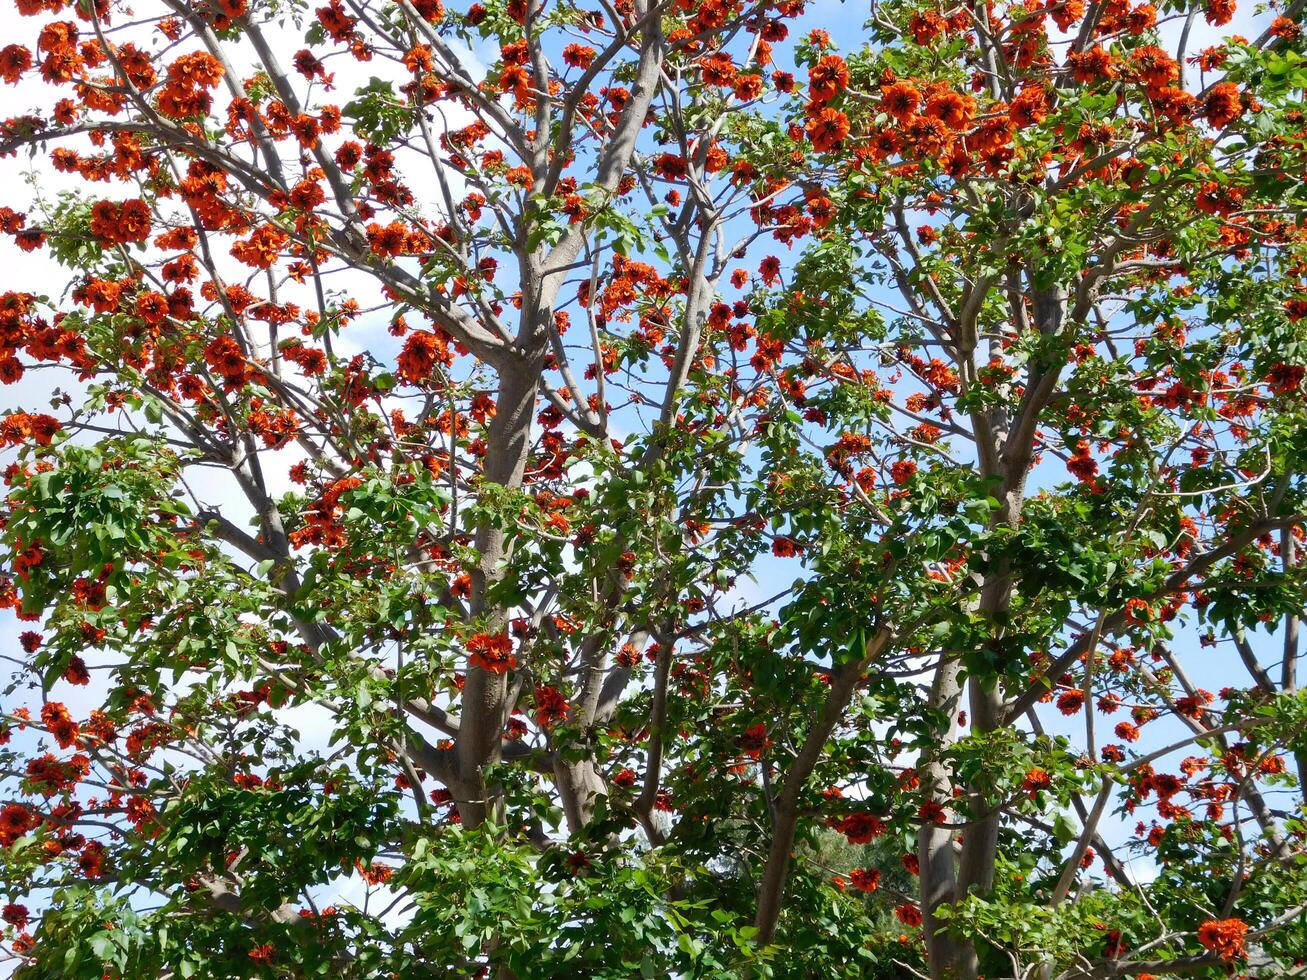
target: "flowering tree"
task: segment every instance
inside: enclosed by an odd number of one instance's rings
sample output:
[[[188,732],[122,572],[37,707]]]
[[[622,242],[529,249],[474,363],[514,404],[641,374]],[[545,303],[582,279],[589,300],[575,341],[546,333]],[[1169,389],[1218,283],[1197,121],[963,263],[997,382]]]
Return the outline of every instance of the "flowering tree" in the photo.
[[[1307,698],[1297,690],[1306,417],[1305,61],[1297,6],[1260,17],[1253,40],[1232,35],[1233,3],[879,4],[861,29],[797,0],[686,2],[331,3],[18,0],[20,37],[0,50],[0,73],[32,107],[0,125],[0,151],[40,169],[26,199],[0,209],[11,247],[61,270],[58,289],[4,282],[0,376],[23,400],[6,416],[5,603],[20,620],[0,758],[4,943],[23,976],[775,976],[1096,977],[1296,970],[1307,957],[1302,780],[1307,774]]]

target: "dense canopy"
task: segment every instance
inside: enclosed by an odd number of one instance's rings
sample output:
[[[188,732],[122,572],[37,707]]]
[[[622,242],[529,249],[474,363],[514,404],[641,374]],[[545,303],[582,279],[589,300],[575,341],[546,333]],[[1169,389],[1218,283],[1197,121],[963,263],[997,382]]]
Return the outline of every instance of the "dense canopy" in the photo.
[[[820,977],[1053,978],[1287,976],[1307,970],[1307,695],[1298,686],[1307,504],[1307,62],[1302,0],[1266,8],[1223,0],[486,0],[138,0],[18,0],[4,16],[0,300],[0,604],[7,612],[0,710],[0,948],[19,978]]]

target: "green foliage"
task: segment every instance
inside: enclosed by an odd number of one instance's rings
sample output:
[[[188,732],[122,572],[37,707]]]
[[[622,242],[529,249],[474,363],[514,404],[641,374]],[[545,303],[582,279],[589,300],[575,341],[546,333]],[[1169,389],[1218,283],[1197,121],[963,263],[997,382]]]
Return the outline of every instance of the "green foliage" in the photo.
[[[172,529],[175,521],[188,515],[187,506],[170,494],[179,469],[179,458],[152,439],[126,438],[87,448],[66,442],[44,458],[54,466],[39,473],[10,496],[18,511],[4,529],[5,543],[19,551],[18,543],[40,543],[49,554],[19,585],[27,610],[35,612],[81,577],[103,580],[110,589],[126,585],[128,566],[145,559],[178,568],[186,557]]]

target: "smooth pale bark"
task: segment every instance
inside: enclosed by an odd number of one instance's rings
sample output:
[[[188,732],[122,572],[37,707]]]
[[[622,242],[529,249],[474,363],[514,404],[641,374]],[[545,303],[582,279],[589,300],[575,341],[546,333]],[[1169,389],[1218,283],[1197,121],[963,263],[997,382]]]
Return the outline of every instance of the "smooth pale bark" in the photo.
[[[951,937],[941,930],[933,910],[944,901],[957,901],[969,894],[987,895],[993,886],[1002,816],[991,804],[992,787],[979,784],[965,787],[972,816],[960,843],[955,867],[953,863],[953,842],[950,834],[945,861],[943,835],[923,826],[918,846],[923,867],[922,904],[932,976],[952,980],[975,980],[979,973],[979,958],[974,942]],[[1028,477],[1035,452],[1039,419],[1057,387],[1061,365],[1046,368],[1032,367],[1022,399],[1011,411],[998,407],[981,418],[974,418],[982,474],[997,482],[999,506],[989,522],[991,531],[1020,525]],[[993,625],[996,639],[1002,635],[1001,621],[1010,607],[1016,582],[1010,560],[998,557],[980,582],[978,612]],[[1003,686],[997,679],[970,677],[965,684],[973,732],[992,733],[1007,723]],[[1062,330],[1069,296],[1062,288],[1023,291],[1018,283],[1013,284],[1014,300],[1024,310],[1028,294],[1033,329],[1050,336]],[[931,699],[943,698],[955,707],[961,693],[957,662],[942,662]],[[943,744],[952,744],[956,737],[955,717]],[[931,779],[937,781],[945,775],[931,764]],[[941,797],[937,788],[933,799],[949,803],[949,797]]]
[[[490,794],[484,780],[484,768],[499,760],[506,713],[507,673],[493,673],[469,664],[462,702],[458,743],[458,807],[462,823],[469,828],[479,826],[489,814]],[[527,361],[518,368],[502,371],[496,398],[496,413],[489,426],[484,480],[512,488],[521,486],[531,444],[531,431],[540,375],[538,364]],[[502,579],[505,564],[511,556],[512,543],[502,527],[486,524],[477,531],[475,542],[480,561],[472,573],[472,610],[490,633],[507,628],[508,609],[488,600],[487,591]]]
[[[953,831],[933,823],[923,823],[918,833],[919,890],[927,955],[933,977],[949,977],[963,953],[963,946],[946,932],[935,912],[940,905],[954,902],[957,873]],[[946,747],[956,740],[958,710],[962,692],[960,661],[955,656],[940,664],[933,680],[929,702],[932,709],[945,713],[949,720],[945,731],[940,733],[939,747]],[[939,761],[938,753],[929,753],[922,756],[917,768],[924,794],[936,802],[947,803],[952,799],[952,783],[946,767]]]

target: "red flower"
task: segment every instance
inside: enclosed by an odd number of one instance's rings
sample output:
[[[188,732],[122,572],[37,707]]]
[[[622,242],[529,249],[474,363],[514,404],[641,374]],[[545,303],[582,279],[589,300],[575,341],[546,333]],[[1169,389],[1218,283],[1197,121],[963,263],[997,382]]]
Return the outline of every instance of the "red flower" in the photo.
[[[1108,933],[1104,947],[1103,955],[1110,958],[1117,959],[1121,958],[1129,949],[1128,945],[1123,938],[1120,930],[1113,929]]]
[[[916,927],[921,925],[923,917],[919,908],[914,904],[904,904],[896,907],[894,911],[899,920],[905,925],[909,927]]]
[[[733,85],[734,94],[740,101],[747,102],[759,98],[763,92],[763,81],[762,76],[750,73],[737,76]]]
[[[8,416],[0,424],[0,446],[13,446],[31,440],[42,446],[49,446],[55,434],[62,430],[62,424],[52,416],[44,414],[32,414],[19,412]],[[30,564],[34,565],[39,564],[39,559]]]
[[[107,245],[144,242],[150,234],[152,218],[149,207],[143,200],[135,199],[118,203],[107,201],[99,201],[92,205],[90,231],[103,243]]]
[[[882,110],[892,116],[901,123],[905,123],[912,118],[921,102],[921,94],[914,86],[905,82],[898,82],[888,86],[883,90],[880,105]]]
[[[26,926],[28,919],[28,910],[25,905],[11,903],[5,905],[0,912],[0,917],[6,922],[21,930]]]
[[[27,808],[18,803],[8,803],[0,811],[0,846],[8,846],[38,823],[36,819]]]
[[[1009,109],[1009,119],[1017,128],[1026,128],[1044,121],[1048,113],[1048,95],[1043,88],[1032,85],[1024,89],[1013,101]]]
[[[878,889],[881,877],[881,871],[874,869],[856,868],[850,874],[850,880],[854,887],[863,892],[870,893]]]
[[[204,353],[207,365],[230,386],[237,387],[245,380],[246,360],[239,344],[234,338],[227,334],[213,339],[206,345]]]
[[[826,55],[809,71],[809,95],[814,103],[824,103],[834,98],[847,88],[849,83],[849,73],[847,65],[843,59],[837,55]]]
[[[894,482],[899,485],[904,485],[909,482],[917,470],[917,465],[914,461],[908,460],[901,460],[891,465],[891,476]]]
[[[429,379],[437,364],[448,366],[452,361],[452,357],[444,340],[437,334],[425,331],[417,331],[409,335],[397,360],[399,377],[411,384],[416,384]]]
[[[847,116],[843,113],[831,108],[824,108],[809,118],[805,128],[807,135],[816,151],[825,152],[835,149],[849,135],[850,125]]]
[[[1081,709],[1085,700],[1085,691],[1077,689],[1064,691],[1057,699],[1057,708],[1065,715],[1074,715]]]
[[[945,822],[945,813],[946,807],[938,801],[932,800],[927,800],[921,804],[918,811],[918,815],[923,824],[938,824]]]
[[[956,131],[966,129],[971,123],[975,115],[976,105],[974,99],[954,91],[945,91],[931,96],[927,101],[925,108],[926,114],[938,119],[951,129]]]
[[[1034,767],[1027,771],[1023,780],[1023,789],[1033,796],[1037,791],[1049,788],[1052,784],[1051,775],[1040,767]]]
[[[1222,26],[1229,23],[1233,16],[1237,5],[1236,0],[1209,0],[1205,18],[1210,25],[1217,26]]]
[[[1307,369],[1300,365],[1292,365],[1280,362],[1272,366],[1264,378],[1274,393],[1284,395],[1292,394],[1300,390],[1304,377],[1307,373]]]
[[[42,722],[61,748],[67,749],[75,743],[79,734],[79,726],[74,722],[65,706],[59,702],[48,702],[43,706],[41,714]]]
[[[759,723],[750,727],[738,740],[741,748],[747,755],[755,760],[759,758],[764,750],[771,745],[771,741],[767,736],[766,724]]]
[[[538,685],[534,691],[535,713],[537,724],[544,729],[551,729],[558,723],[566,718],[570,711],[570,706],[566,699],[555,689],[547,685]]]
[[[584,69],[590,67],[597,52],[593,48],[575,43],[567,45],[563,50],[563,59],[567,65]]]
[[[11,44],[0,50],[0,77],[7,83],[16,84],[23,73],[33,66],[33,58],[31,52],[24,46],[16,44]]]
[[[467,648],[470,654],[469,661],[471,665],[495,674],[501,674],[516,666],[516,661],[512,655],[511,640],[505,631],[497,634],[477,633],[467,641]]]
[[[799,554],[801,550],[798,544],[791,538],[782,536],[778,536],[773,539],[772,546],[772,552],[775,556],[784,558],[793,557]]]
[[[867,844],[885,832],[885,826],[882,820],[872,814],[860,812],[846,816],[835,823],[834,828],[845,835],[850,844]]]
[[[1203,101],[1203,116],[1213,128],[1220,129],[1241,116],[1245,111],[1241,99],[1238,86],[1230,82],[1220,82],[1211,87]]]
[[[1292,40],[1301,35],[1301,26],[1291,19],[1283,16],[1277,16],[1272,23],[1270,30],[1271,34],[1283,40]]]
[[[231,254],[241,262],[255,268],[267,269],[271,267],[284,247],[290,240],[288,235],[273,224],[264,224],[254,231],[247,240],[237,241],[230,249]]]
[[[1152,620],[1152,612],[1150,606],[1145,600],[1138,598],[1131,598],[1126,602],[1125,612],[1127,621],[1133,625],[1142,625]]]
[[[1227,962],[1242,957],[1245,952],[1245,937],[1250,927],[1238,917],[1220,920],[1211,920],[1202,924],[1198,931],[1198,942]]]
[[[1098,463],[1091,457],[1089,443],[1084,440],[1079,440],[1076,445],[1074,453],[1066,463],[1067,468],[1080,482],[1092,483],[1099,470]]]

